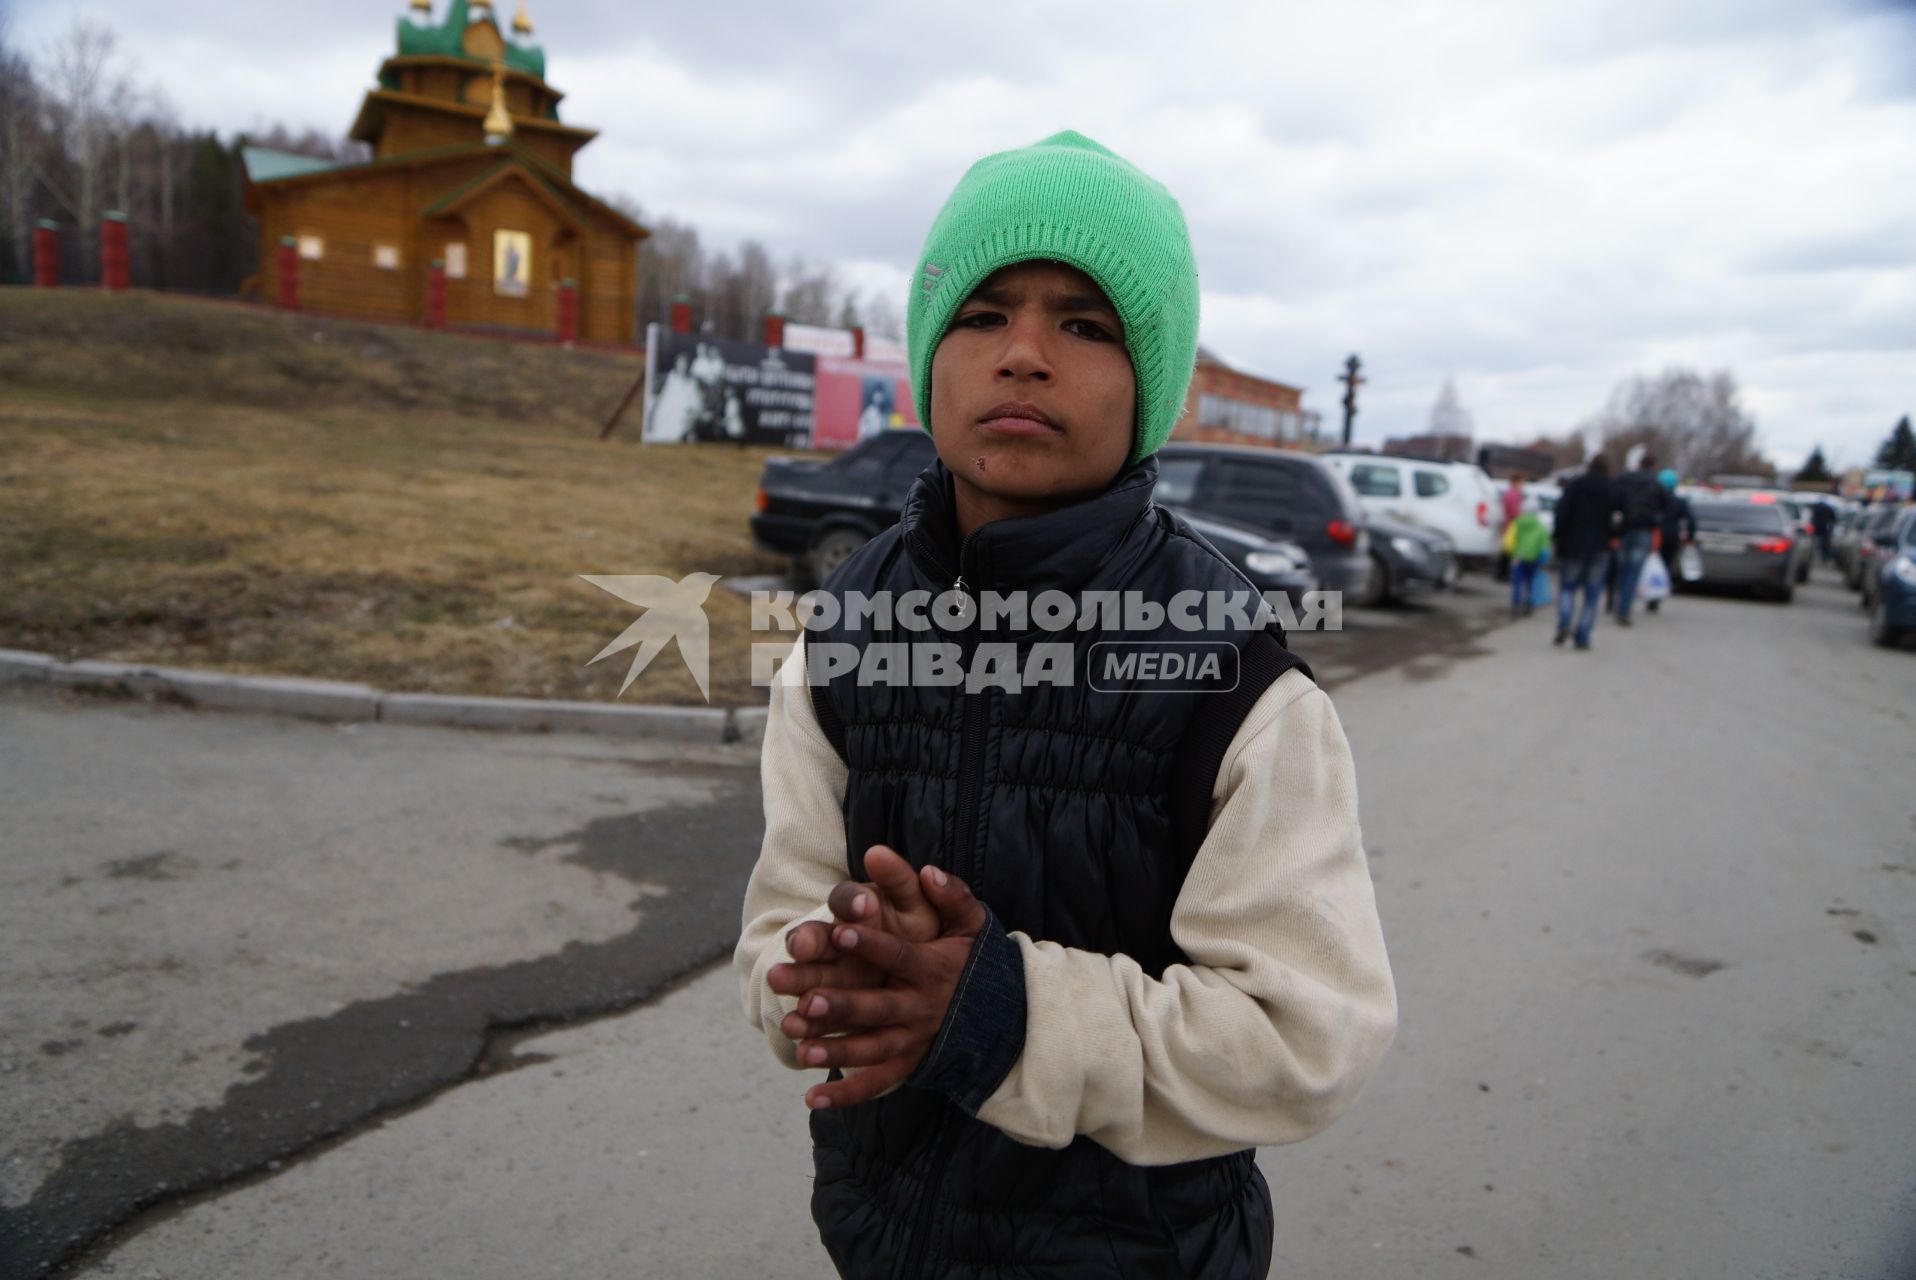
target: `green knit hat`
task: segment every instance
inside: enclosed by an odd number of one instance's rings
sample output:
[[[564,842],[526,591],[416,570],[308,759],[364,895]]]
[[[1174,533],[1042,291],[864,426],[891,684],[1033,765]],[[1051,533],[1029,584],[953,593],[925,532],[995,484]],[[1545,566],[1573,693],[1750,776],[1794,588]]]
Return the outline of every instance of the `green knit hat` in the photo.
[[[925,243],[907,307],[907,342],[918,419],[929,434],[932,356],[958,309],[984,279],[1005,266],[1032,260],[1058,260],[1082,271],[1100,286],[1118,312],[1137,382],[1137,411],[1131,464],[1151,455],[1166,441],[1183,409],[1197,350],[1198,282],[1190,238],[1178,203],[1161,184],[1093,140],[1066,130],[1025,148],[993,154],[975,163],[962,178],[935,219]]]

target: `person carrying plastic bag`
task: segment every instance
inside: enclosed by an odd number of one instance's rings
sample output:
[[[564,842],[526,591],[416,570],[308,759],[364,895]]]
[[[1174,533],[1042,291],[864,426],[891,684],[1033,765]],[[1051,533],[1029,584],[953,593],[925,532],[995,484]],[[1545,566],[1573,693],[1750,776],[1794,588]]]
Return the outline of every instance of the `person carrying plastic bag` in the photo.
[[[1659,602],[1671,594],[1671,580],[1669,569],[1660,552],[1652,551],[1644,564],[1638,577],[1635,600],[1654,613]]]

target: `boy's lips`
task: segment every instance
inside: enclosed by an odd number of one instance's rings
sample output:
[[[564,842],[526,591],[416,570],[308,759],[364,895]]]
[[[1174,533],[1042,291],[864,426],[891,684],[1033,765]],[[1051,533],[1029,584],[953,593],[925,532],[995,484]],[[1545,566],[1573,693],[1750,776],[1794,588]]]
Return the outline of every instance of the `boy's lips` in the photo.
[[[1003,403],[987,411],[979,419],[980,429],[997,434],[1033,436],[1050,436],[1063,434],[1062,428],[1036,406],[1027,402],[1015,401]]]

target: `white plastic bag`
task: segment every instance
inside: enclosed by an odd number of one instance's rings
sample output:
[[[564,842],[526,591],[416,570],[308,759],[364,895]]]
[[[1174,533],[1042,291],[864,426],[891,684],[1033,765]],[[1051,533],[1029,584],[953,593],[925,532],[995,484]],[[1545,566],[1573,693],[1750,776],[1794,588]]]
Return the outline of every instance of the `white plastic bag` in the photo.
[[[1678,564],[1678,572],[1685,582],[1696,582],[1704,577],[1704,568],[1700,550],[1693,543],[1684,545],[1679,553]]]
[[[1671,582],[1667,565],[1659,553],[1652,551],[1643,564],[1638,581],[1636,595],[1637,604],[1661,600],[1671,594]]]

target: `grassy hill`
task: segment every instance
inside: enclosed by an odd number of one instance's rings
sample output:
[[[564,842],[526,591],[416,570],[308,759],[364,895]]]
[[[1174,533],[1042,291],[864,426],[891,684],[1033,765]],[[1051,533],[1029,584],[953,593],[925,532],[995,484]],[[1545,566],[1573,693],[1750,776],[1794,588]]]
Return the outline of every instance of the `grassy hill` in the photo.
[[[584,666],[637,612],[576,576],[583,573],[764,572],[782,567],[752,550],[746,522],[765,449],[640,446],[636,402],[611,442],[597,440],[598,428],[643,367],[639,356],[479,339],[150,294],[0,288],[0,647],[209,669],[361,680],[394,690],[604,699],[616,694],[629,654]],[[713,703],[751,702],[746,600],[722,589],[711,595]],[[628,701],[699,702],[698,690],[673,653],[638,678]]]

